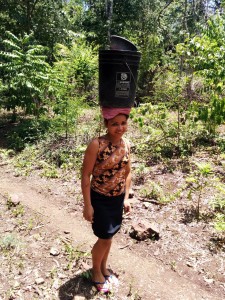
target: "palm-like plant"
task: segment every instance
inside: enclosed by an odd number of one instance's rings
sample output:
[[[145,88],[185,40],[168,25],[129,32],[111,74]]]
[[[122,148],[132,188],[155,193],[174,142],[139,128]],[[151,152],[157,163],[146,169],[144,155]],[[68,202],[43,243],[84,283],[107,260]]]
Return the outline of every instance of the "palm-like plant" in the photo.
[[[15,114],[17,108],[23,109],[26,114],[31,114],[38,115],[43,107],[44,102],[48,89],[50,81],[50,67],[48,63],[46,63],[44,54],[45,48],[40,45],[32,45],[32,34],[19,38],[10,32],[7,32],[8,38],[2,42],[5,48],[5,51],[0,51],[0,71],[2,75],[2,83],[0,86],[0,106],[8,110],[13,110]]]

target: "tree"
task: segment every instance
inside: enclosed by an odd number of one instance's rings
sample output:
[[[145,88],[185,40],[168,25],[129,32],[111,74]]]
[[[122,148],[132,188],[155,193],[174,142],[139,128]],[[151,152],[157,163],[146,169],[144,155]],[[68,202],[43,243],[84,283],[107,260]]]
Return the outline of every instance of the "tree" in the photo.
[[[47,94],[50,84],[50,80],[49,75],[50,71],[50,67],[46,61],[46,57],[42,55],[45,50],[43,46],[37,45],[32,45],[33,35],[26,35],[22,38],[19,38],[10,32],[6,32],[9,38],[2,41],[7,51],[0,51],[0,58],[2,62],[0,65],[0,69],[2,72],[2,84],[0,92],[1,107],[5,109],[14,111],[14,116],[15,118],[17,108],[21,108],[28,114],[38,115],[43,108],[44,100]]]
[[[202,28],[201,34],[187,38],[185,42],[177,45],[177,52],[184,57],[185,67],[187,69],[191,69],[194,75],[202,77],[203,86],[201,90],[201,94],[205,89],[207,92],[207,98],[197,104],[198,115],[198,119],[204,122],[208,130],[211,134],[215,134],[216,127],[225,121],[225,75],[225,50],[224,52],[225,36],[224,31],[225,25],[225,21],[223,17],[218,14],[209,19],[206,26]]]
[[[70,28],[69,20],[65,10],[67,3],[60,0],[25,0],[27,1],[19,0],[15,1],[11,0],[6,1],[0,0],[1,13],[0,16],[0,34],[3,39],[6,38],[5,32],[8,31],[12,32],[15,36],[21,37],[25,34],[29,35],[32,31],[36,44],[40,44],[48,47],[48,56],[51,63],[54,60],[53,53],[55,42],[63,43],[67,41],[68,31]]]

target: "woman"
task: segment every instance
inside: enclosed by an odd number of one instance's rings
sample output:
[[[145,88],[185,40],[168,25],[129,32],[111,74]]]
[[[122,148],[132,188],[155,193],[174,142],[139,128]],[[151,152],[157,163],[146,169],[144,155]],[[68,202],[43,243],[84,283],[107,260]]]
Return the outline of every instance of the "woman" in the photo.
[[[98,238],[92,249],[92,280],[98,291],[105,292],[109,291],[109,284],[114,278],[107,268],[107,261],[111,246],[113,237],[120,228],[122,221],[123,210],[128,214],[131,209],[129,199],[129,191],[131,180],[130,155],[130,149],[129,142],[123,136],[127,129],[127,121],[130,109],[109,109],[103,108],[102,111],[104,119],[104,123],[107,129],[107,133],[99,138],[95,138],[91,141],[86,150],[83,163],[82,176],[81,184],[84,201],[83,215],[86,220],[92,223],[93,232]]]

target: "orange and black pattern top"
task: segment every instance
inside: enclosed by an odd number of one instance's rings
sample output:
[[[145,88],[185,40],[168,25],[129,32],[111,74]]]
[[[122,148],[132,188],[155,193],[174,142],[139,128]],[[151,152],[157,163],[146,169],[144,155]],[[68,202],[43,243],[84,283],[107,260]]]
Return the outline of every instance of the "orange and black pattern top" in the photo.
[[[92,173],[91,188],[95,191],[106,196],[116,196],[121,194],[125,192],[125,185],[126,177],[125,179],[126,171],[126,167],[129,161],[130,157],[130,149],[128,141],[122,138],[119,145],[114,145],[104,137],[98,138],[99,144],[99,148],[95,165]]]

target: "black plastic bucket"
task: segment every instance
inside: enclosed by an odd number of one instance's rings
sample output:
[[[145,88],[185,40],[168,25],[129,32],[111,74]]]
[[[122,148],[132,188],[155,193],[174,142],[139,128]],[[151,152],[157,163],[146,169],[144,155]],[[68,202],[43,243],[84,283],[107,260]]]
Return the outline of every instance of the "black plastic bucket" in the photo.
[[[106,107],[132,107],[134,103],[136,92],[137,85],[138,69],[141,56],[141,53],[137,51],[123,50],[114,50],[115,49],[121,49],[121,40],[123,40],[118,38],[120,44],[116,48],[114,44],[113,50],[104,50],[99,50],[99,102],[101,106]],[[113,42],[118,39],[115,38],[114,38]],[[131,46],[133,47],[133,43]]]

